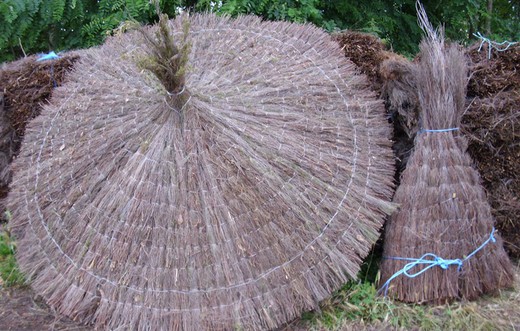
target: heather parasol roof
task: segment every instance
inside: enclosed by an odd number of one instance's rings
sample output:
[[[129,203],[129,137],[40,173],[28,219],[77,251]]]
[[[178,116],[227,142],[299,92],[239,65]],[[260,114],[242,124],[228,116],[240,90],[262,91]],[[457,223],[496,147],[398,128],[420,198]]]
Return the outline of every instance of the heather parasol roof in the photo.
[[[361,261],[377,238],[385,214],[392,209],[388,201],[392,193],[393,161],[389,139],[391,131],[384,117],[383,105],[367,90],[366,78],[356,75],[354,68],[327,34],[313,26],[264,21],[250,16],[233,19],[204,15],[189,16],[191,47],[181,102],[170,102],[172,94],[148,71],[136,65],[151,52],[143,42],[143,35],[135,32],[112,38],[104,46],[86,51],[63,87],[56,89],[51,102],[27,128],[21,154],[14,163],[15,174],[8,203],[13,215],[12,226],[20,238],[18,255],[21,268],[32,276],[34,288],[59,312],[103,328],[172,329],[272,329],[314,307],[347,280],[357,275]],[[169,21],[175,37],[181,38],[183,20]]]

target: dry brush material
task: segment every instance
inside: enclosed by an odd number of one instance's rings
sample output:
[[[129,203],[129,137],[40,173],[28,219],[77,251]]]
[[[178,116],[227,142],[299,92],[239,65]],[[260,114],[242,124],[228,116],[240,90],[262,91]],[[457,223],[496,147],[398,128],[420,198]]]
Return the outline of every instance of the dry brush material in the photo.
[[[42,331],[54,331],[58,330],[65,331],[94,331],[92,327],[84,326],[65,317],[56,317],[54,313],[47,307],[41,298],[37,296],[28,288],[0,289],[0,321],[3,330],[31,331],[35,330]]]
[[[393,139],[394,143],[393,147],[396,157],[397,170],[396,175],[397,181],[401,172],[405,168],[407,160],[413,147],[413,139],[418,129],[417,123],[419,107],[417,98],[415,78],[412,68],[414,64],[405,58],[388,50],[382,41],[374,35],[355,31],[346,31],[339,33],[333,34],[333,39],[338,42],[346,57],[355,63],[363,74],[368,76],[372,90],[384,100],[389,119],[394,125]]]
[[[517,161],[520,156],[520,86],[520,47],[514,47],[504,52],[492,52],[491,60],[486,57],[488,53],[485,48],[479,51],[478,44],[465,49],[471,59],[469,80],[464,114],[462,118],[461,131],[469,140],[468,152],[474,161],[483,181],[496,223],[497,228],[503,237],[507,251],[514,258],[520,257],[520,234],[517,217],[520,210],[520,162]],[[418,100],[415,75],[412,62],[398,59],[388,59],[381,64],[381,74],[384,78],[382,96],[386,101],[386,106],[394,121],[394,148],[397,158],[398,170],[404,170],[419,126],[418,122],[420,105]]]
[[[480,50],[478,43],[468,47],[467,52],[472,61],[471,69],[472,73],[471,78],[468,84],[468,97],[491,97],[503,91],[512,90],[518,90],[520,86],[520,45],[512,47],[505,51],[500,52],[496,50],[492,50],[491,54],[491,58],[488,59],[487,43]]]
[[[382,74],[380,67],[385,60],[392,59],[400,60],[404,58],[392,52],[388,51],[383,42],[377,37],[371,34],[348,30],[340,33],[333,34],[332,36],[335,41],[338,42],[346,57],[356,64],[362,73],[368,76],[372,89],[379,93],[386,79]]]
[[[386,228],[383,262],[381,268],[382,284],[410,261],[402,261],[394,258],[418,258],[427,253],[432,253],[444,259],[462,259],[469,255],[490,237],[494,220],[477,172],[472,166],[472,160],[466,152],[467,139],[456,131],[440,132],[425,132],[417,134],[414,147],[406,168],[402,174],[401,181],[393,200],[400,205],[399,211],[393,214]],[[497,241],[488,245],[464,262],[460,270],[452,265],[446,270],[440,267],[435,267],[414,278],[403,276],[394,279],[390,284],[388,295],[407,302],[442,302],[458,298],[473,299],[484,293],[490,293],[512,284],[511,264],[503,248],[501,238],[497,236]],[[421,44],[420,60],[415,71],[418,97],[421,108],[419,121],[424,130],[458,128],[465,108],[466,64],[463,52],[456,45],[446,46],[442,34],[435,32],[423,17],[427,38]],[[425,266],[420,265],[409,273],[417,272]]]
[[[12,226],[19,239],[18,256],[21,268],[33,279],[33,288],[61,313],[101,328],[164,329],[272,329],[310,309],[358,272],[361,261],[378,237],[384,214],[391,211],[393,159],[390,147],[391,130],[384,117],[384,107],[369,90],[365,78],[354,74],[354,66],[327,35],[316,27],[277,22],[263,22],[252,16],[234,20],[207,15],[194,15],[189,17],[191,50],[185,80],[189,98],[180,108],[168,102],[169,93],[154,75],[135,64],[150,52],[138,32],[112,38],[102,47],[86,51],[65,85],[55,90],[51,104],[44,107],[42,114],[28,125],[20,156],[14,162],[15,175],[8,201],[13,217]],[[175,38],[182,38],[182,18],[170,22]]]
[[[467,51],[472,60],[471,69],[472,73],[468,88],[467,110],[463,118],[462,129],[464,133],[469,139],[469,146],[468,151],[476,162],[476,166],[482,177],[491,204],[493,208],[493,214],[497,221],[497,226],[504,239],[506,248],[512,257],[520,258],[520,195],[520,115],[520,46],[514,47],[504,52],[492,52],[491,60],[487,58],[488,52],[483,48],[479,53],[477,45],[473,45]]]
[[[397,176],[399,176],[406,166],[408,159],[413,148],[413,141],[419,129],[419,123],[418,123],[420,108],[417,93],[417,85],[415,67],[413,63],[404,58],[398,57],[390,57],[381,63],[379,72],[383,80],[381,91],[381,96],[385,101],[386,109],[394,125],[394,143],[393,147],[397,160]]]
[[[188,69],[187,63],[191,49],[191,43],[187,40],[189,29],[189,22],[187,18],[184,18],[183,29],[183,35],[179,38],[174,38],[170,27],[168,23],[168,16],[165,14],[160,14],[159,26],[155,34],[153,35],[144,29],[139,30],[142,34],[148,45],[151,53],[149,56],[145,56],[140,62],[140,66],[154,74],[170,95],[182,95],[185,87],[185,76]],[[157,10],[159,13],[158,3],[156,1]],[[180,43],[173,39],[181,39]],[[183,103],[185,98],[180,98]]]
[[[65,76],[79,56],[74,53],[63,56],[59,59],[50,61],[36,62],[36,55],[24,59],[1,65],[0,70],[0,200],[6,197],[12,173],[9,166],[13,159],[18,154],[27,122],[40,114],[42,104],[48,100],[55,85],[60,85]],[[0,220],[3,216],[4,207],[0,203]]]

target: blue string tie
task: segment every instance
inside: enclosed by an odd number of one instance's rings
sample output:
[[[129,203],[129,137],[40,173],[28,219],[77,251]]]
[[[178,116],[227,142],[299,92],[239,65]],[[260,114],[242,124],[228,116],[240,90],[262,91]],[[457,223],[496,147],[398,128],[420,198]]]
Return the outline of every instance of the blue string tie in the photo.
[[[384,296],[387,295],[391,281],[400,276],[403,275],[409,278],[414,278],[424,273],[430,269],[437,266],[444,270],[448,270],[450,266],[454,265],[457,266],[457,272],[461,271],[464,263],[482,249],[490,242],[496,243],[496,238],[494,237],[495,229],[494,226],[487,240],[483,242],[480,246],[464,258],[462,259],[444,259],[432,253],[427,253],[417,259],[415,258],[389,257],[383,257],[387,259],[409,261],[404,267],[392,275],[378,291],[380,294],[384,289]],[[411,270],[419,266],[426,266],[415,273]]]
[[[483,45],[487,43],[488,45],[488,59],[492,58],[491,57],[491,52],[493,48],[497,51],[502,52],[507,50],[512,46],[516,44],[518,44],[518,42],[513,42],[507,41],[507,40],[500,43],[493,41],[485,37],[479,32],[475,33],[473,33],[474,36],[481,40],[481,42],[478,51],[480,52]]]
[[[38,62],[47,60],[51,60],[61,58],[53,51],[50,52],[46,54],[42,54],[38,56],[40,57],[36,60]]]

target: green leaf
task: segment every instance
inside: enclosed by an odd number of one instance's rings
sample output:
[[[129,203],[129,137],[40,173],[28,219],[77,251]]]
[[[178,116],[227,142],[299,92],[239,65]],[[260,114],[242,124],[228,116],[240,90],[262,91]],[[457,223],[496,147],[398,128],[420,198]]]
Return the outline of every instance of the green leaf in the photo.
[[[65,0],[52,0],[52,17],[54,22],[59,22],[63,17],[64,12],[66,5]]]

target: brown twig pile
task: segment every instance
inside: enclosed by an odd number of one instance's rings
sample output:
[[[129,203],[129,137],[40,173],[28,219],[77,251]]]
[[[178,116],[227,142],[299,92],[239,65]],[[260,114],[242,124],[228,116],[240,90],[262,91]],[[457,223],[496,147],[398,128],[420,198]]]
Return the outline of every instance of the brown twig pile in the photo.
[[[384,61],[390,59],[403,60],[404,58],[392,52],[388,51],[383,42],[377,37],[371,34],[360,32],[347,30],[340,33],[336,33],[332,35],[333,39],[338,42],[346,57],[356,64],[361,72],[368,76],[372,89],[377,92],[380,93],[385,80],[380,67]]]
[[[506,248],[512,257],[520,258],[520,220],[518,216],[520,212],[520,60],[520,45],[503,52],[492,50],[491,60],[487,58],[488,53],[485,47],[479,51],[478,45],[474,45],[467,50],[472,62],[471,69],[472,73],[468,88],[467,109],[462,122],[462,130],[469,139],[469,146],[468,151],[474,160],[483,180],[498,228],[504,239]]]
[[[333,34],[333,39],[338,42],[346,57],[356,64],[361,72],[368,76],[372,90],[385,102],[387,112],[394,125],[393,139],[394,143],[393,147],[396,157],[397,170],[396,175],[397,181],[404,167],[413,147],[413,139],[418,128],[417,121],[419,108],[416,91],[415,79],[412,68],[412,63],[405,58],[388,50],[382,41],[374,35],[360,32],[347,30],[340,33]]]
[[[478,42],[467,49],[467,53],[471,59],[472,64],[471,69],[472,73],[471,78],[468,84],[468,97],[478,97],[482,98],[495,96],[501,92],[511,90],[518,90],[520,86],[520,45],[515,45],[506,50],[501,52],[495,49],[491,49],[491,58],[488,59],[488,45],[484,44],[481,48]]]
[[[313,308],[348,279],[356,276],[362,260],[378,237],[384,216],[394,208],[389,202],[394,172],[390,138],[391,130],[384,117],[384,107],[369,90],[365,78],[354,74],[354,67],[328,35],[318,28],[281,22],[265,22],[250,16],[234,20],[210,15],[189,16],[190,29],[187,41],[192,45],[182,91],[169,90],[150,72],[137,65],[153,53],[137,31],[114,37],[100,48],[87,50],[64,86],[55,89],[51,103],[27,128],[22,150],[12,167],[16,170],[8,202],[13,215],[11,226],[19,239],[18,256],[20,267],[31,277],[33,286],[58,312],[105,329],[177,330],[182,329],[267,329],[276,327]],[[183,18],[169,22],[175,41],[183,38]],[[169,101],[184,92],[188,96],[183,104]]]
[[[381,63],[379,71],[383,81],[381,92],[381,96],[385,101],[386,108],[394,125],[394,143],[393,147],[397,160],[397,171],[396,175],[398,179],[405,167],[413,147],[413,141],[419,129],[419,123],[418,123],[420,108],[417,92],[417,83],[415,73],[415,67],[413,63],[404,58],[393,57],[388,59]]]
[[[396,299],[408,302],[443,302],[458,298],[473,299],[484,293],[489,293],[511,285],[513,276],[510,262],[503,248],[501,238],[497,235],[485,245],[480,247],[491,236],[494,220],[477,172],[472,166],[472,160],[466,152],[467,141],[464,136],[452,130],[436,132],[429,130],[440,130],[458,128],[465,108],[465,89],[467,82],[466,60],[462,51],[456,45],[446,46],[441,32],[434,31],[421,7],[419,17],[427,36],[420,46],[421,51],[420,58],[415,70],[418,98],[421,108],[419,121],[424,131],[417,133],[415,145],[393,200],[400,205],[398,212],[394,213],[386,227],[383,262],[381,268],[382,284],[408,265],[408,274],[414,274],[433,264],[431,268],[414,278],[402,275],[393,279],[388,284],[388,294]],[[416,265],[409,265],[412,260],[401,259],[418,259],[429,253],[450,262],[444,262],[430,255],[424,258],[432,263],[421,261]]]
[[[61,85],[65,75],[72,67],[79,56],[75,54],[64,55],[57,60],[37,62],[35,56],[2,65],[0,69],[0,201],[6,197],[11,179],[11,172],[9,166],[14,157],[18,154],[27,122],[40,114],[42,104],[48,100],[54,87]],[[4,207],[0,203],[0,220],[3,216]]]

